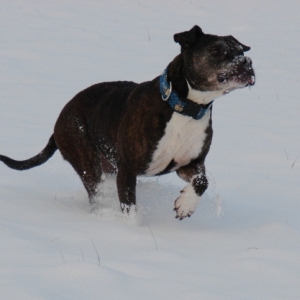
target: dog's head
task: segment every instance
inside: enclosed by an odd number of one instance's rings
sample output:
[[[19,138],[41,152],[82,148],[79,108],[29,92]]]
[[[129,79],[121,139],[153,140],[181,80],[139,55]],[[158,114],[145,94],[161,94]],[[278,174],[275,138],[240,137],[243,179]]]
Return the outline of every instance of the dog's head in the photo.
[[[255,81],[255,76],[251,59],[243,54],[251,48],[242,44],[232,36],[227,36],[221,37],[214,35],[204,34],[199,26],[194,26],[190,31],[174,34],[174,40],[181,45],[181,52],[184,63],[184,71],[186,78],[193,89],[201,91],[218,91],[226,93],[236,89],[254,85]]]

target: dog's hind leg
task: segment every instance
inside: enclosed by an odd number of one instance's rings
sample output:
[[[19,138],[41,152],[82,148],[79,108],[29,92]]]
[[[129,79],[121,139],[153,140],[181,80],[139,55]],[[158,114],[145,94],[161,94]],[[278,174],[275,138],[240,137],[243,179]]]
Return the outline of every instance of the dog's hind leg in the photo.
[[[101,181],[102,172],[101,167],[100,159],[98,154],[87,147],[87,144],[81,144],[79,148],[75,147],[71,152],[65,150],[67,149],[62,149],[61,152],[63,156],[73,167],[81,179],[84,186],[88,194],[90,204],[95,204],[95,197],[98,192],[98,186]]]
[[[101,164],[101,157],[99,152],[91,141],[83,123],[79,118],[71,117],[59,118],[56,124],[54,133],[55,141],[64,159],[68,161],[73,167],[81,179],[89,197],[89,202],[94,205],[95,202],[95,197],[98,192],[97,188],[101,180],[102,173]]]

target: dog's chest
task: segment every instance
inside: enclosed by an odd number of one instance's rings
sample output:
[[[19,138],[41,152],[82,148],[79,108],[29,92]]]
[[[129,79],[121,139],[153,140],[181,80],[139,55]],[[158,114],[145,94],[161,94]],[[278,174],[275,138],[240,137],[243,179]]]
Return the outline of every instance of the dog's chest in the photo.
[[[164,171],[173,160],[176,166],[171,171],[175,170],[182,166],[187,165],[192,160],[198,157],[202,150],[205,139],[207,135],[206,130],[209,125],[210,115],[209,111],[201,120],[195,120],[189,117],[174,112],[170,120],[167,124],[163,137],[158,141],[156,149],[152,155],[152,159],[147,170],[145,175],[155,175]]]

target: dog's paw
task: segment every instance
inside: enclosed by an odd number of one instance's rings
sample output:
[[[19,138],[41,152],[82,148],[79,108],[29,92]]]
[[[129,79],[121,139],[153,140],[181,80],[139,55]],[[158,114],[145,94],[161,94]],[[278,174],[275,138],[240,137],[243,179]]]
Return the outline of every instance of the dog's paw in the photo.
[[[200,199],[200,197],[196,195],[192,186],[188,185],[182,192],[181,190],[181,195],[175,200],[174,205],[174,211],[176,211],[176,218],[179,218],[180,221],[186,217],[190,217],[193,214]]]
[[[130,205],[122,203],[121,204],[121,210],[123,213],[127,213],[129,215],[133,213],[136,213],[137,210],[136,205]]]
[[[140,225],[141,221],[141,220],[138,214],[136,205],[130,205],[130,206],[125,204],[121,204],[121,209],[123,214],[122,215],[122,220],[126,222],[127,222],[132,225]]]

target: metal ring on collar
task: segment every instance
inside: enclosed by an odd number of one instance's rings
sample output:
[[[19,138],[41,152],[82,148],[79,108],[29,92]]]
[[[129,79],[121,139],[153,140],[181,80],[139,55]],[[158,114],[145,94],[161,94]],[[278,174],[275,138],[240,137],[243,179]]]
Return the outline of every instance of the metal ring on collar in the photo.
[[[162,99],[163,101],[167,101],[171,95],[172,91],[172,82],[170,82],[170,88],[166,90],[168,91],[165,92],[166,95],[165,99],[163,95],[162,94]]]

